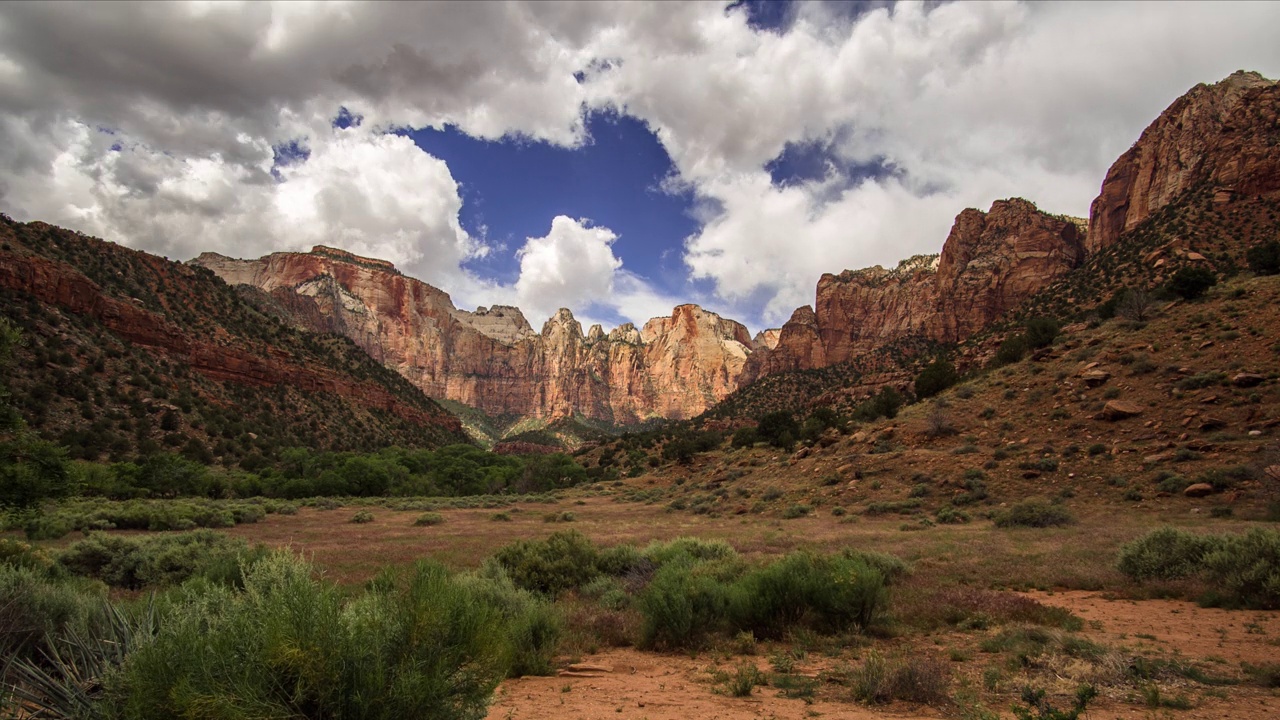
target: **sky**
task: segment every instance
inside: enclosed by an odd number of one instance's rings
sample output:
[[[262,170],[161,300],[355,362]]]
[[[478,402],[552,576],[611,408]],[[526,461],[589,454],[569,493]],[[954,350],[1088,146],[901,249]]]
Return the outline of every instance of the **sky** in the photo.
[[[1241,68],[1280,78],[1280,3],[542,2],[428,3],[268,2],[0,3],[0,211],[20,220],[43,220],[182,261],[209,250],[240,258],[325,244],[380,258],[449,293],[458,307],[518,304],[536,329],[561,306],[587,324],[641,323],[691,301],[757,330],[780,325],[799,305],[810,304],[819,275],[938,252],[957,213],[1014,195],[1050,212],[1086,216],[1108,167],[1168,104],[1199,82],[1213,83]]]

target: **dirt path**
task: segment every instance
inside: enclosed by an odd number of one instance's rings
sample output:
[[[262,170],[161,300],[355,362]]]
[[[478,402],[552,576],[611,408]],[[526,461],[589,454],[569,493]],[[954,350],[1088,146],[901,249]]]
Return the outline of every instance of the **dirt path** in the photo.
[[[1280,662],[1280,611],[1231,611],[1213,608],[1203,608],[1191,602],[1168,600],[1110,600],[1102,593],[1079,591],[1028,594],[1043,603],[1067,608],[1086,621],[1085,634],[1109,646],[1125,645],[1139,650],[1153,649],[1191,660],[1222,660],[1236,668],[1243,662],[1255,664]]]
[[[732,670],[742,658],[724,660],[642,652],[632,649],[609,649],[583,660],[592,667],[581,677],[530,677],[503,682],[497,693],[487,719],[586,720],[621,718],[636,720],[731,720],[831,718],[913,720],[956,716],[957,708],[939,709],[902,704],[873,708],[850,702],[816,701],[811,704],[785,696],[777,689],[759,686],[749,698],[735,698],[717,690],[710,674],[716,669]],[[1225,676],[1238,672],[1241,663],[1280,663],[1280,613],[1202,608],[1190,602],[1166,600],[1110,600],[1098,592],[1029,593],[1043,603],[1066,607],[1087,621],[1083,634],[1110,647],[1126,647],[1138,653],[1211,663]],[[1185,690],[1195,705],[1187,710],[1150,709],[1135,691],[1130,698],[1113,692],[1093,703],[1088,714],[1089,720],[1237,720],[1269,720],[1280,716],[1280,693],[1247,685],[1210,689],[1188,684]],[[1008,719],[1014,696],[988,699],[987,705]],[[752,657],[763,672],[768,670],[766,660]]]
[[[692,659],[687,656],[647,653],[629,649],[610,649],[587,658],[584,662],[604,670],[584,673],[590,677],[529,677],[503,682],[487,717],[491,720],[592,720],[614,718],[641,720],[743,720],[761,718],[792,720],[817,717],[863,719],[892,717],[905,720],[934,719],[944,716],[931,708],[871,709],[856,704],[816,701],[807,705],[803,700],[783,697],[778,689],[757,687],[751,697],[739,698],[715,692],[709,671],[713,667],[732,668],[737,661],[717,664],[709,658]],[[763,672],[769,670],[763,658],[754,658]]]

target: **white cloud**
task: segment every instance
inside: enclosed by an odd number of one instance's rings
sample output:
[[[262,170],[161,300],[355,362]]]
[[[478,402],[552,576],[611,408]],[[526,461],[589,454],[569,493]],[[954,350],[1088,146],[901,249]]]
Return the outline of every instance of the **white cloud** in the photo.
[[[618,236],[607,228],[594,226],[587,220],[576,220],[562,215],[554,218],[547,236],[528,239],[517,253],[520,263],[520,275],[514,287],[519,306],[532,312],[532,317],[548,317],[561,307],[582,308],[593,302],[602,301],[607,304],[613,293],[615,274],[623,264],[613,253],[612,246]]]
[[[777,323],[797,304],[810,301],[818,273],[894,261],[916,252],[937,252],[953,217],[966,206],[986,207],[995,199],[1020,194],[1055,212],[1085,214],[1108,166],[1166,105],[1197,82],[1214,82],[1242,66],[1275,77],[1280,69],[1280,45],[1273,40],[1280,8],[1266,4],[1033,3],[1028,4],[964,2],[927,9],[913,3],[877,9],[841,25],[819,4],[805,5],[786,34],[754,32],[741,12],[717,13],[705,8],[681,52],[656,51],[666,45],[662,25],[639,20],[605,37],[597,51],[620,59],[590,80],[592,102],[620,107],[650,122],[671,154],[683,181],[702,198],[705,226],[686,242],[686,261],[695,277],[710,278],[739,313]],[[834,140],[840,158],[851,165],[885,161],[896,171],[833,195],[830,183],[818,182],[781,189],[771,185],[762,167],[793,141]]]
[[[679,172],[665,184],[693,189],[701,228],[684,242],[690,276],[711,281],[717,296],[701,299],[753,324],[784,320],[793,306],[810,301],[817,275],[937,250],[953,217],[966,206],[987,207],[993,199],[1020,194],[1055,212],[1085,213],[1108,165],[1168,103],[1197,82],[1213,82],[1242,67],[1280,76],[1280,7],[1273,3],[950,3],[930,8],[910,2],[846,17],[821,3],[803,3],[785,33],[756,31],[743,10],[718,3],[145,3],[131,4],[4,4],[0,9],[0,208],[19,218],[54,221],[149,250],[186,258],[206,248],[243,256],[325,242],[384,257],[471,303],[528,302],[530,320],[553,306],[591,304],[639,321],[667,311],[674,300],[623,267],[606,229],[556,217],[547,236],[526,241],[519,280],[505,287],[466,271],[463,261],[494,249],[460,229],[458,190],[449,168],[386,128],[454,125],[477,137],[522,136],[571,147],[583,141],[583,111],[616,107],[649,123]],[[838,176],[779,189],[763,168],[791,142],[830,141],[843,164],[889,163],[895,173],[860,180]],[[292,141],[305,143],[312,155],[272,176],[272,147]],[[338,132],[328,122],[340,105],[365,117],[360,128]]]

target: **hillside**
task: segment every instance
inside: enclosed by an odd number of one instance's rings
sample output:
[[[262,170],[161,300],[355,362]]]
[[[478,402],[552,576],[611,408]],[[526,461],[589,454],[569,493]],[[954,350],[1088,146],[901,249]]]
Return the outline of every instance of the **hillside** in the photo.
[[[1066,324],[1113,312],[1117,297],[1132,290],[1153,295],[1182,267],[1199,267],[1229,279],[1244,269],[1247,250],[1280,237],[1280,170],[1275,149],[1280,143],[1280,84],[1254,73],[1238,72],[1216,84],[1195,86],[1165,110],[1106,174],[1086,227],[1085,220],[1047,215],[1025,200],[996,201],[987,214],[971,209],[960,212],[939,256],[912,257],[893,269],[874,268],[824,275],[816,286],[816,308],[800,307],[778,332],[775,347],[758,349],[749,359],[743,376],[783,390],[787,406],[801,411],[822,405],[848,409],[886,383],[908,393],[915,374],[934,355],[950,356],[961,369],[979,368],[991,359],[1003,338],[1032,317],[1049,317]],[[745,385],[707,415],[745,421],[779,408],[772,391]]]
[[[126,459],[166,447],[202,461],[250,467],[273,457],[281,447],[304,446],[319,450],[370,450],[393,444],[426,447],[466,441],[459,422],[397,374],[376,363],[345,337],[310,333],[285,326],[209,272],[37,222],[26,224],[0,217],[0,313],[20,331],[22,341],[6,384],[30,427],[84,459]]]

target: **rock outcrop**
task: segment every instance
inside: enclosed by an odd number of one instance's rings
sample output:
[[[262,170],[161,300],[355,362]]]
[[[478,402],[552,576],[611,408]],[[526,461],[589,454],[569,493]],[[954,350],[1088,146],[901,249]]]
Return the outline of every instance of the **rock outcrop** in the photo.
[[[1270,197],[1280,196],[1280,83],[1266,79],[1257,73],[1240,71],[1213,85],[1198,85],[1172,103],[1142,134],[1137,142],[1112,165],[1090,210],[1087,250],[1092,253],[1113,245],[1124,231],[1131,229],[1189,190],[1208,186],[1225,201],[1236,195]]]
[[[779,372],[840,364],[868,355],[889,344],[912,339],[943,343],[959,341],[982,329],[1080,264],[1084,257],[1083,220],[1046,214],[1024,199],[997,200],[986,213],[968,208],[958,215],[940,255],[915,256],[888,270],[881,267],[823,275],[817,286],[815,309],[799,308],[781,330],[775,348],[758,349],[748,362],[747,377],[753,379]]]
[[[518,308],[500,305],[471,312],[455,309],[447,293],[401,274],[390,264],[319,246],[309,253],[277,253],[255,260],[238,260],[207,252],[192,262],[213,271],[230,284],[244,284],[268,293],[295,323],[311,329],[344,334],[382,363],[394,369],[432,397],[462,402],[492,415],[515,415],[552,419],[577,415],[623,425],[654,417],[681,419],[696,416],[735,389],[747,358],[755,345],[744,326],[693,305],[676,306],[671,316],[652,319],[639,331],[629,323],[607,332],[595,325],[586,333],[570,311],[563,308],[536,333]]]

